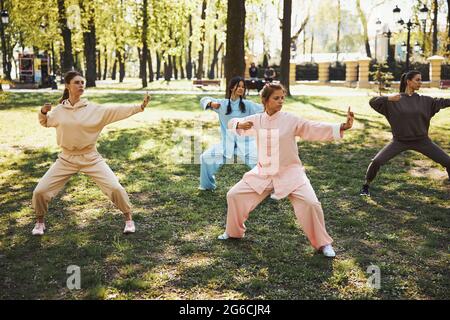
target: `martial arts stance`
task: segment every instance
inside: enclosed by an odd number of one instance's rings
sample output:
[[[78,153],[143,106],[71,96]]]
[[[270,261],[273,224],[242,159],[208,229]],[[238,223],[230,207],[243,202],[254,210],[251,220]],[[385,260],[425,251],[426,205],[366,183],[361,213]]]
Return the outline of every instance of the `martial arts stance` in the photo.
[[[437,145],[431,141],[428,135],[430,120],[439,110],[450,106],[450,99],[434,98],[417,94],[415,91],[420,89],[421,83],[421,72],[413,70],[402,75],[400,86],[400,93],[384,96],[372,98],[369,103],[374,110],[385,116],[391,127],[393,136],[393,140],[378,153],[369,165],[366,174],[366,180],[360,192],[361,195],[370,196],[369,189],[369,184],[374,180],[380,167],[402,152],[408,150],[414,150],[419,152],[445,167],[450,178],[450,156]]]
[[[37,223],[32,231],[32,235],[43,235],[45,230],[44,217],[48,210],[48,204],[53,197],[55,197],[72,175],[80,171],[92,177],[98,186],[123,213],[125,217],[125,224],[124,233],[135,233],[135,226],[132,220],[130,202],[127,194],[115,175],[98,152],[96,148],[96,141],[103,127],[110,123],[124,119],[144,110],[149,101],[150,97],[146,95],[142,104],[135,106],[106,107],[98,106],[80,98],[84,92],[85,86],[85,79],[77,71],[68,71],[65,76],[65,90],[59,105],[51,112],[51,105],[47,102],[39,112],[39,123],[45,127],[56,127],[57,141],[62,150],[55,162],[40,180],[33,193],[32,206],[37,216]]]
[[[324,217],[321,205],[317,198],[298,155],[298,149],[295,137],[298,136],[307,141],[328,141],[342,138],[344,130],[352,128],[354,116],[349,107],[346,123],[338,124],[331,124],[306,120],[285,112],[280,111],[284,103],[285,91],[281,85],[275,84],[266,84],[261,94],[265,112],[261,114],[246,117],[242,119],[231,119],[227,125],[239,135],[252,135],[257,137],[258,162],[256,167],[244,174],[243,179],[230,189],[226,196],[228,205],[226,231],[218,238],[222,240],[230,238],[243,238],[246,229],[244,224],[253,209],[270,194],[273,199],[281,199],[288,196],[294,208],[296,216],[306,235],[314,248],[322,251],[325,256],[334,257],[335,253],[331,245],[332,241],[325,228]]]
[[[214,99],[210,97],[204,97],[199,101],[204,110],[211,108],[218,114],[220,124],[222,141],[208,149],[201,155],[200,160],[201,165],[200,172],[200,190],[212,190],[216,188],[215,176],[214,175],[224,163],[232,163],[236,154],[244,163],[252,169],[256,163],[256,144],[254,138],[250,137],[239,137],[228,131],[227,126],[228,121],[233,118],[239,118],[263,112],[262,106],[249,100],[244,99],[245,89],[245,80],[241,77],[235,77],[231,79],[227,92],[227,99]]]

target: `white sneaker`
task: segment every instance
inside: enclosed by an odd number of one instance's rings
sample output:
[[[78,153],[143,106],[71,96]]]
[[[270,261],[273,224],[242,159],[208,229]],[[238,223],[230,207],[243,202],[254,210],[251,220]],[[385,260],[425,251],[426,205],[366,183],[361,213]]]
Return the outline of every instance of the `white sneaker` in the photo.
[[[229,239],[229,236],[225,231],[222,235],[218,236],[217,240],[218,239],[221,240],[225,240]]]
[[[43,223],[36,223],[32,231],[32,235],[43,235],[45,230],[45,224]]]
[[[213,191],[217,188],[208,189],[201,186],[200,187],[199,185],[198,190],[203,191]]]
[[[135,226],[134,221],[130,220],[128,221],[126,221],[125,226],[123,233],[126,234],[131,233],[135,233]]]
[[[329,244],[322,247],[322,252],[324,256],[332,258],[336,256],[336,254],[331,244]]]

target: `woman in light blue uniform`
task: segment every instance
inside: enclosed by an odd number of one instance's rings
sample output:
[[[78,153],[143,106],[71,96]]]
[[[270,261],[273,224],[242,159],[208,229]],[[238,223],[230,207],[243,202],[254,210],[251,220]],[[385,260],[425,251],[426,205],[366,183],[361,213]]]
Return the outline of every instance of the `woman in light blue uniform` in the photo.
[[[251,169],[256,165],[257,159],[256,143],[254,137],[244,137],[235,135],[227,130],[227,124],[230,119],[235,118],[242,118],[257,113],[263,112],[263,106],[243,98],[246,90],[244,78],[240,77],[235,77],[231,79],[227,92],[227,99],[216,99],[209,97],[204,97],[199,101],[204,110],[211,109],[217,113],[219,117],[221,132],[221,143],[213,146],[204,152],[200,158],[201,167],[200,178],[200,190],[212,190],[216,188],[215,178],[214,175],[224,163],[233,163],[235,154],[248,165]]]

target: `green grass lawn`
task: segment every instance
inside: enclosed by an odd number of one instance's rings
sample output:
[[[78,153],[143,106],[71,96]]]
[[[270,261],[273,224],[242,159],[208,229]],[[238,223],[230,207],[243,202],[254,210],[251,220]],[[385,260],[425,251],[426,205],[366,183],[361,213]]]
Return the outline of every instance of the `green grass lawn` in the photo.
[[[361,198],[358,193],[369,161],[391,138],[387,121],[368,106],[368,97],[295,97],[287,100],[284,110],[312,119],[333,122],[344,121],[347,108],[350,104],[356,115],[355,126],[341,142],[323,143],[299,142],[299,153],[324,210],[327,227],[338,255],[334,260],[327,259],[313,250],[296,222],[292,207],[287,199],[277,202],[268,198],[250,214],[245,239],[222,242],[215,239],[224,230],[226,215],[226,193],[248,169],[242,164],[224,166],[217,174],[218,188],[215,192],[198,192],[199,164],[179,164],[175,151],[177,133],[204,139],[203,148],[218,141],[218,123],[215,113],[200,111],[199,96],[155,95],[147,111],[105,128],[97,146],[129,194],[133,204],[138,233],[126,236],[122,234],[123,224],[122,216],[88,177],[75,175],[52,202],[46,221],[48,231],[42,238],[30,235],[35,220],[31,206],[32,192],[39,179],[54,161],[58,152],[54,130],[41,127],[37,120],[37,111],[44,102],[57,100],[59,94],[27,93],[10,93],[0,108],[0,299],[326,299],[449,299],[450,186],[445,183],[446,173],[443,168],[417,153],[406,152],[383,167],[373,185],[371,198]],[[438,113],[431,122],[430,137],[446,151],[450,151],[450,108]],[[140,103],[142,96],[137,94],[88,93],[87,98],[103,104]],[[81,269],[81,290],[68,290],[66,286],[68,265],[78,265]],[[367,286],[369,265],[377,265],[381,271],[381,289]],[[197,129],[203,127],[205,135]]]

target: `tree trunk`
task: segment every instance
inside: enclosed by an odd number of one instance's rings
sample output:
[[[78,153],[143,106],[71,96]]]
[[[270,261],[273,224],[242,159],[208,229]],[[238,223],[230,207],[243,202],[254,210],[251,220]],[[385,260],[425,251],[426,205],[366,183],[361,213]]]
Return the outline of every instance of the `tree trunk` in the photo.
[[[83,33],[84,43],[84,52],[86,64],[86,87],[95,87],[96,85],[95,80],[96,82],[96,68],[97,70],[96,61],[96,50],[95,52],[96,45],[96,41],[95,18],[95,10],[93,6],[91,6],[89,14],[88,30]],[[83,7],[84,2],[81,2],[81,6]]]
[[[172,76],[172,62],[170,56],[168,56],[167,59],[169,61],[164,61],[164,77],[165,81],[169,82],[171,80]]]
[[[104,53],[104,59],[105,63],[104,67],[103,80],[106,80],[107,75],[108,61],[108,56],[107,49],[105,46]]]
[[[244,76],[245,70],[244,44],[245,24],[245,18],[246,14],[245,7],[245,0],[240,1],[228,1],[227,18],[226,52],[225,63],[225,73],[226,83],[228,84],[233,76]]]
[[[303,57],[305,57],[306,49],[306,27],[303,32]]]
[[[433,3],[433,16],[434,14],[433,21],[433,39],[432,54],[435,55],[437,54],[438,46],[438,28],[437,24],[438,18],[438,0],[434,0]]]
[[[214,79],[215,75],[215,71],[214,68],[216,52],[217,48],[217,37],[215,33],[214,37],[213,52],[213,57],[210,68],[208,75],[209,80],[210,79]]]
[[[180,54],[179,59],[179,65],[181,77],[181,79],[185,79],[185,74],[182,61],[182,57]]]
[[[338,0],[338,6],[337,10],[338,10],[337,15],[338,21],[337,28],[337,32],[336,49],[336,61],[338,61],[340,50],[340,37],[341,19],[341,2],[342,1]],[[375,54],[376,56],[376,53]]]
[[[72,53],[71,30],[68,28],[67,23],[66,13],[65,2],[64,0],[57,0],[59,16],[58,20],[60,29],[64,44],[64,48],[62,54],[61,70],[63,74],[73,69],[74,61]]]
[[[176,63],[176,56],[172,56],[172,63],[173,67],[174,75],[175,80],[178,80],[178,71]]]
[[[160,73],[161,67],[161,57],[159,52],[157,50],[156,52],[157,63],[156,68],[156,78],[158,81],[161,77],[161,71]]]
[[[149,63],[148,65],[149,71],[149,82],[153,82],[154,80],[154,76],[153,67],[151,51],[149,49],[148,51],[148,55],[149,61],[148,59]]]
[[[281,73],[280,80],[281,84],[285,87],[287,96],[290,96],[289,83],[290,60],[291,40],[291,24],[292,4],[292,0],[283,0],[283,11],[282,34],[282,42],[281,65]]]
[[[142,83],[143,88],[147,87],[147,66],[148,56],[147,58],[148,52],[147,36],[148,30],[148,0],[143,0],[143,5],[142,9],[143,15],[142,39],[143,46],[142,51],[141,71],[141,75]]]
[[[100,49],[96,51],[97,55],[97,63],[98,67],[97,74],[97,80],[101,80],[101,74],[102,76],[101,69],[101,53]]]
[[[112,80],[116,80],[117,69],[118,57],[119,54],[117,49],[116,51],[113,65],[111,77]]]
[[[190,39],[192,35],[193,31],[192,26],[192,17],[190,14],[188,19],[189,27],[189,31],[188,50],[187,54],[186,73],[187,79],[191,80],[192,78],[192,42]]]
[[[215,77],[215,71],[216,67],[218,64],[218,57],[221,50],[223,46],[223,44],[222,42],[216,50],[216,38],[215,38],[213,58],[211,64],[209,75],[209,79],[214,79]]]
[[[85,7],[85,3],[83,0],[80,4],[83,11],[89,10],[88,14],[89,14],[88,28],[86,32],[83,32],[84,46],[84,58],[86,61],[86,88],[95,87],[95,80],[97,77],[96,71],[97,69],[95,52],[95,48],[97,43],[95,32],[95,9],[93,5],[88,4],[88,8]]]
[[[196,76],[197,79],[201,79],[203,76],[204,53],[205,49],[206,25],[205,27],[206,19],[206,8],[207,4],[206,0],[203,0],[202,5],[202,11],[201,18],[202,22],[201,27],[201,35],[200,42],[201,50],[199,51],[198,66]]]
[[[217,48],[217,35],[215,32],[214,36],[213,55],[212,61],[211,63],[210,70],[208,76],[209,79],[214,79],[215,77],[215,68],[218,63],[218,55],[223,45],[223,43],[220,44],[219,48]],[[216,20],[220,19],[219,18],[219,16],[216,12]],[[215,31],[217,31],[217,26],[215,23],[214,26]]]
[[[119,49],[118,51],[118,55],[119,73],[119,83],[122,83],[124,79],[125,75],[125,53],[122,53]]]
[[[360,4],[360,0],[356,0],[356,6],[360,17],[361,23],[363,27],[363,32],[365,45],[366,53],[367,57],[372,57],[371,55],[371,51],[369,43],[368,32],[367,19],[362,9]]]
[[[139,73],[138,77],[141,78],[142,78],[142,57],[141,48],[139,47],[137,47],[138,54],[139,64]]]

